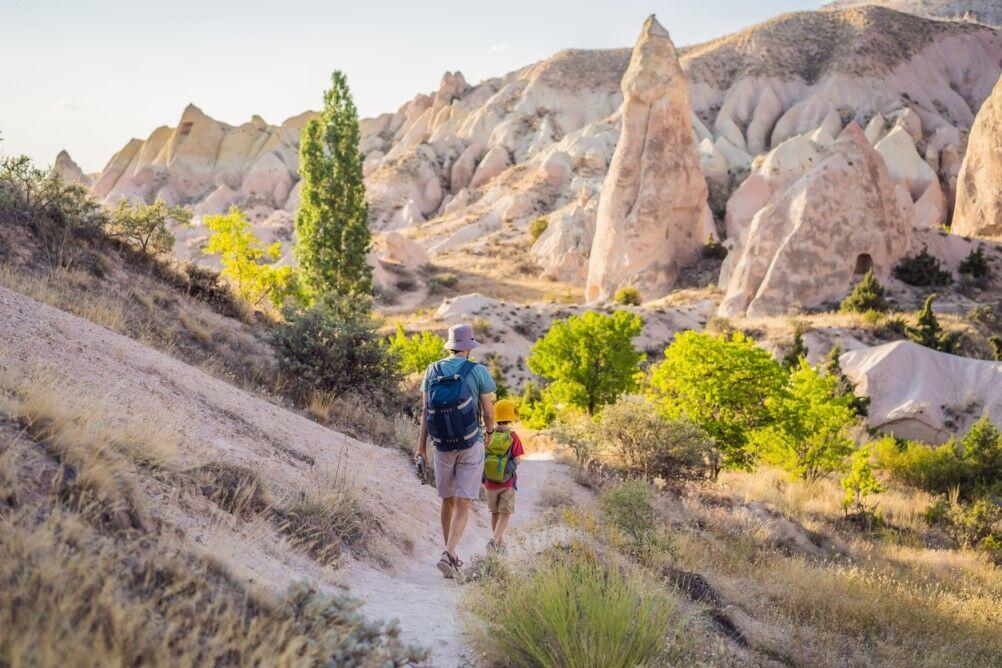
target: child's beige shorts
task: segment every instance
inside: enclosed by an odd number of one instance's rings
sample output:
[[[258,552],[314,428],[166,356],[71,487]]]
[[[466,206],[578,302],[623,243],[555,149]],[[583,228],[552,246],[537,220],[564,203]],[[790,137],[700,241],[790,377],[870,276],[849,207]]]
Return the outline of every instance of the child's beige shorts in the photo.
[[[494,490],[486,489],[488,509],[493,514],[498,513],[513,514],[515,510],[515,491],[513,487],[504,488]]]

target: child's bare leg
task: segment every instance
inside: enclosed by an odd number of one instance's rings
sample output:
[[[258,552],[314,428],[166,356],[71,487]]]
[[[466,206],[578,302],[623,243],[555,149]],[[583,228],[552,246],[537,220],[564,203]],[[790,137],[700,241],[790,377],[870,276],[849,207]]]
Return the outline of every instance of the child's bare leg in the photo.
[[[498,513],[496,516],[497,519],[495,523],[492,517],[492,525],[494,530],[494,534],[493,536],[496,543],[501,544],[503,541],[503,536],[510,518],[510,513]]]

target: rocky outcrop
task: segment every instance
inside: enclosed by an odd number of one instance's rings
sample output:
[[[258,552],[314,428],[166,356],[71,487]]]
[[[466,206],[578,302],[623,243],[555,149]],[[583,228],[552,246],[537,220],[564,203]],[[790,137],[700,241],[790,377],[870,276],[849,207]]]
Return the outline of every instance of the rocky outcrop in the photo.
[[[872,268],[878,276],[886,278],[896,260],[909,250],[913,212],[910,198],[893,185],[881,158],[869,144],[859,126],[851,123],[831,146],[821,151],[816,165],[775,193],[767,205],[756,213],[742,239],[732,251],[733,267],[723,285],[726,293],[719,309],[719,315],[757,317],[783,314],[794,308],[808,308],[841,299],[859,276]]]
[[[835,0],[825,4],[824,8],[839,9],[861,5],[880,5],[900,11],[937,19],[948,19],[983,23],[989,25],[1002,26],[1002,5],[995,0]]]
[[[660,298],[670,290],[681,267],[695,260],[713,225],[707,227],[707,186],[699,166],[691,120],[691,113],[686,82],[669,34],[651,15],[645,22],[623,81],[622,132],[604,182],[598,208],[595,236],[590,255],[585,297],[590,301],[609,297],[620,287],[628,284],[637,287],[646,299]]]
[[[997,424],[1002,425],[1002,364],[990,361],[970,359],[933,350],[908,341],[898,341],[887,344],[850,351],[841,356],[840,365],[856,386],[857,393],[869,396],[868,422],[870,426],[903,438],[914,439],[929,443],[941,443],[965,430],[986,411]]]
[[[1002,78],[1000,78],[992,93],[979,112],[970,134],[968,146],[958,177],[956,202],[952,229],[955,233],[966,235],[1002,235]]]
[[[67,151],[61,150],[57,156],[50,172],[51,175],[58,176],[63,182],[74,184],[78,184],[86,186],[90,186],[90,179],[82,170],[72,158]]]

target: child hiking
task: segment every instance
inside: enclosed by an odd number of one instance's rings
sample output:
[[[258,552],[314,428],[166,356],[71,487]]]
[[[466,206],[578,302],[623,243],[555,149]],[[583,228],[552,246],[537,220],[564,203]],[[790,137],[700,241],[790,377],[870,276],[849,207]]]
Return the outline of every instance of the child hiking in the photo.
[[[516,468],[525,452],[521,440],[512,428],[512,423],[517,419],[515,405],[511,400],[506,399],[496,402],[495,409],[496,429],[489,437],[485,449],[484,472],[483,478],[491,520],[493,535],[487,546],[488,554],[504,549],[504,534],[511,516],[515,510],[515,495],[517,488],[517,477]]]

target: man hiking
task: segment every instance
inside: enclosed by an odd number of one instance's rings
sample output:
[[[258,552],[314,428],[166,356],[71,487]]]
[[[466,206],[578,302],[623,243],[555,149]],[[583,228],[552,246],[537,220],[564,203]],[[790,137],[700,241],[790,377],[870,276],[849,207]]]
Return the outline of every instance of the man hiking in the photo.
[[[457,577],[462,563],[457,556],[457,548],[466,526],[471,502],[479,497],[484,467],[485,439],[494,433],[494,394],[498,390],[486,366],[469,361],[470,351],[479,346],[469,325],[460,324],[451,326],[445,348],[452,354],[428,366],[422,383],[423,407],[416,457],[427,459],[427,442],[430,437],[434,447],[434,470],[438,495],[442,499],[441,522],[445,547],[437,566],[446,579]]]

